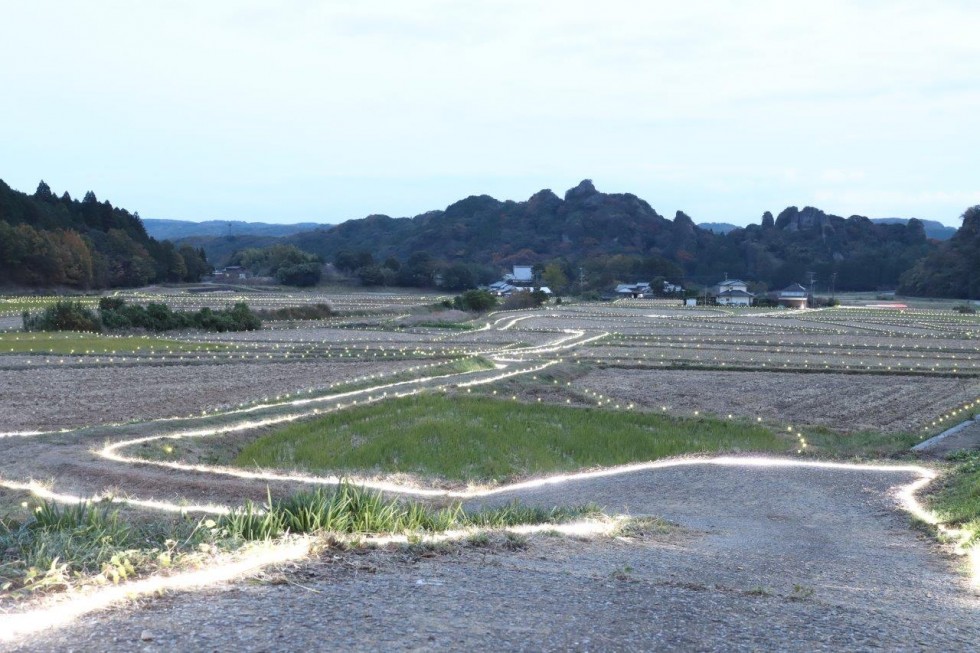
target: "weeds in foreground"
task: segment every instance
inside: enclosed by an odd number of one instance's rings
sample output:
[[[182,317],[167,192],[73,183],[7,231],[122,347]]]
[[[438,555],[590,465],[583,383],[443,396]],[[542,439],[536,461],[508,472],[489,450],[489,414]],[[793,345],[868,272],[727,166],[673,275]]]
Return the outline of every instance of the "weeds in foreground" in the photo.
[[[932,509],[946,526],[962,529],[966,536],[960,544],[965,547],[980,546],[980,451],[954,453],[948,459],[956,465],[942,477],[935,492],[930,493],[927,500]]]
[[[274,501],[270,498],[263,507],[248,501],[243,508],[221,518],[217,524],[228,537],[243,540],[273,539],[287,533],[298,534],[325,532],[352,534],[415,533],[428,533],[473,527],[494,528],[531,524],[555,524],[601,515],[601,509],[594,504],[570,507],[545,508],[525,505],[515,501],[502,506],[466,513],[458,503],[438,509],[416,502],[385,498],[381,493],[343,482],[332,490],[320,488],[312,492],[297,494],[285,499]]]
[[[333,489],[321,489],[275,500],[269,494],[265,504],[246,503],[243,507],[217,519],[193,519],[184,515],[174,519],[139,522],[125,516],[110,503],[83,503],[64,507],[46,501],[38,503],[24,520],[0,519],[0,594],[54,590],[85,582],[114,583],[224,551],[233,551],[252,541],[274,540],[288,534],[318,534],[345,547],[361,545],[350,537],[373,534],[408,534],[410,546],[425,554],[444,553],[455,545],[426,541],[421,535],[475,527],[495,528],[525,524],[557,523],[599,514],[597,506],[543,509],[512,503],[502,507],[467,513],[457,504],[437,509],[418,502],[387,499],[381,493],[343,482]],[[507,549],[518,550],[528,547],[527,537],[506,532],[502,546]],[[487,534],[471,534],[470,543],[475,546],[491,542]]]
[[[67,587],[80,577],[92,575],[97,582],[118,582],[137,574],[137,570],[169,566],[179,537],[188,546],[196,545],[205,535],[192,520],[184,519],[170,523],[164,528],[137,525],[126,520],[108,503],[82,503],[64,507],[48,502],[41,502],[25,520],[0,520],[0,591],[35,590]]]
[[[444,531],[460,524],[462,509],[458,504],[448,508],[434,509],[419,503],[386,499],[380,492],[374,492],[342,482],[335,490],[320,489],[276,501],[269,499],[263,508],[248,501],[243,508],[221,518],[218,525],[224,529],[229,537],[244,540],[272,539],[287,533],[299,534],[325,532],[352,534],[357,533],[399,533],[419,531],[428,532]]]

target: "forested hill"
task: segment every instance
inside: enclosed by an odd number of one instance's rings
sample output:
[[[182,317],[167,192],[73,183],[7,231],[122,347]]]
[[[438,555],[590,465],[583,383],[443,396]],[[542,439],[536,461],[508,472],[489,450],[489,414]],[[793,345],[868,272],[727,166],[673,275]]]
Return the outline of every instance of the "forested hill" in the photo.
[[[942,244],[903,275],[900,290],[906,294],[972,299],[980,299],[980,204],[966,210],[962,216],[962,225],[950,240]]]
[[[512,264],[559,264],[569,278],[579,278],[579,268],[585,268],[590,285],[601,288],[616,280],[627,281],[656,276],[711,284],[727,276],[749,279],[774,288],[805,280],[812,271],[821,285],[835,281],[838,290],[862,290],[896,286],[902,273],[936,247],[926,237],[921,221],[912,219],[906,224],[877,224],[864,217],[841,218],[813,208],[787,208],[776,219],[767,211],[760,224],[736,229],[722,236],[700,228],[682,211],[670,221],[659,214],[645,201],[631,194],[601,194],[587,179],[561,197],[545,189],[523,202],[500,201],[485,195],[468,197],[441,211],[433,211],[411,218],[393,218],[381,215],[345,222],[327,231],[306,232],[285,240],[331,261],[341,254],[367,253],[376,261],[392,258],[403,262],[420,253],[445,263],[464,262],[502,269]]]
[[[32,196],[16,191],[0,180],[0,283],[37,287],[65,286],[79,288],[130,287],[154,282],[196,280],[209,269],[203,253],[190,247],[177,248],[169,241],[160,242],[149,237],[138,215],[112,205],[107,201],[100,202],[90,190],[81,201],[73,200],[67,192],[58,197],[43,180]]]
[[[609,254],[646,254],[653,248],[674,249],[682,243],[674,241],[675,232],[683,239],[698,235],[686,226],[678,227],[659,215],[644,201],[631,194],[601,194],[587,179],[560,198],[549,190],[542,190],[525,202],[499,201],[487,195],[469,197],[453,204],[443,211],[433,211],[411,218],[394,219],[380,214],[345,222],[329,230],[300,234],[289,240],[330,260],[342,250],[368,250],[378,259],[392,256],[403,259],[414,253],[425,252],[439,258],[505,265],[513,263],[539,262],[552,257]]]

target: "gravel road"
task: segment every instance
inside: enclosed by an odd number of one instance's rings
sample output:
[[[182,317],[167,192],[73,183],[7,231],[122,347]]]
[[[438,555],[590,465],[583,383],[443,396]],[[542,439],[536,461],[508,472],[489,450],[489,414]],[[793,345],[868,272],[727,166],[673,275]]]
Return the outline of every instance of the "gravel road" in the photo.
[[[398,550],[332,554],[260,577],[204,591],[143,600],[139,610],[118,609],[85,617],[68,627],[32,638],[11,651],[147,651],[470,650],[928,650],[977,650],[980,645],[980,600],[955,565],[933,542],[909,528],[907,516],[897,510],[891,488],[915,480],[911,472],[807,468],[703,465],[650,470],[521,491],[522,500],[543,505],[596,501],[610,512],[661,516],[678,527],[635,537],[586,540],[538,535],[522,551],[466,546],[427,559]],[[516,498],[505,494],[494,496],[493,503]]]

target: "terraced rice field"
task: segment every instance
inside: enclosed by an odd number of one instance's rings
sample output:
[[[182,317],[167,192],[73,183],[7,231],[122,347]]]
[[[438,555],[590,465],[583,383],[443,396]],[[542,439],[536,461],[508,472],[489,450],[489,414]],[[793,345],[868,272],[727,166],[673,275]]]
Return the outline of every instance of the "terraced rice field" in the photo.
[[[11,332],[0,337],[0,446],[0,499],[8,504],[0,514],[15,515],[25,494],[62,503],[106,497],[145,519],[174,514],[223,515],[250,501],[338,484],[327,455],[318,460],[316,473],[268,467],[241,470],[228,464],[248,444],[278,428],[367,405],[383,408],[391,398],[437,392],[449,398],[474,394],[492,401],[602,407],[605,411],[650,411],[686,420],[707,416],[780,434],[780,469],[803,463],[816,480],[833,448],[807,446],[807,441],[874,437],[891,447],[929,437],[980,409],[980,318],[935,310],[880,310],[840,308],[804,312],[686,308],[641,300],[608,304],[569,303],[527,311],[489,314],[462,331],[413,324],[403,316],[424,313],[437,296],[360,293],[194,293],[170,289],[127,294],[130,301],[163,301],[175,308],[190,309],[245,300],[258,309],[328,302],[340,313],[328,319],[275,323],[259,332],[231,334],[180,333],[163,339],[132,335],[111,349],[104,341],[79,343],[79,348],[28,347]],[[533,499],[548,482],[520,477],[509,487],[478,487],[367,471],[358,481],[393,495],[443,502],[453,497],[482,504],[498,494]],[[570,487],[578,499],[597,491],[619,511],[631,505],[657,510],[656,491],[635,489],[655,480],[657,466],[636,468],[648,480],[593,481],[608,472],[593,469]],[[774,502],[759,514],[781,514],[778,502],[798,500],[827,519],[858,504],[860,481],[846,506],[780,475],[787,489],[755,499]],[[690,485],[689,504],[662,504],[661,509],[701,530],[716,527],[695,517],[715,474],[709,463],[679,480]],[[895,519],[885,490],[931,479],[930,469],[897,467],[894,484],[874,481],[877,511],[859,519]],[[977,605],[951,579],[946,599],[969,611]],[[911,531],[892,525],[902,545],[929,559]],[[30,621],[26,618],[0,635],[16,639]],[[869,468],[842,468],[841,474],[882,474]],[[0,592],[0,609],[14,610],[13,598]],[[755,458],[727,463],[755,470]],[[866,458],[882,447],[847,451]],[[843,583],[844,571],[827,583]],[[946,642],[961,641],[959,629]],[[760,484],[775,479],[760,472]],[[941,573],[956,577],[949,565]]]

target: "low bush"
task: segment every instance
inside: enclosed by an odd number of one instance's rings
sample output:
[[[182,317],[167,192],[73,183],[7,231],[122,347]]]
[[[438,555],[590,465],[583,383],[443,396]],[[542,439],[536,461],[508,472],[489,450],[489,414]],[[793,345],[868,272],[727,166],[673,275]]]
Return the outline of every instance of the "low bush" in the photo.
[[[514,310],[539,307],[548,300],[549,296],[545,293],[537,291],[531,292],[515,292],[505,299],[502,305],[502,309],[507,310]]]
[[[134,329],[144,329],[157,332],[189,328],[220,332],[257,330],[261,328],[261,319],[244,303],[237,303],[231,309],[215,310],[205,307],[196,312],[186,312],[174,311],[164,304],[150,303],[145,306],[126,304],[121,300],[106,297],[100,304],[101,323],[109,330]]]
[[[482,313],[490,310],[496,306],[498,302],[496,298],[489,292],[485,290],[469,290],[454,298],[453,307],[457,309]]]
[[[125,303],[121,298],[107,297],[100,300],[98,314],[78,302],[59,301],[35,315],[25,311],[22,316],[24,331],[90,331],[140,329],[158,332],[180,329],[197,329],[220,332],[257,330],[261,328],[261,319],[244,303],[238,303],[229,309],[215,310],[204,308],[196,312],[173,311],[163,303],[150,303],[145,306]]]
[[[78,301],[62,300],[50,305],[39,314],[34,315],[25,310],[22,315],[24,331],[87,331],[98,332],[102,330],[102,325],[99,315]]]

